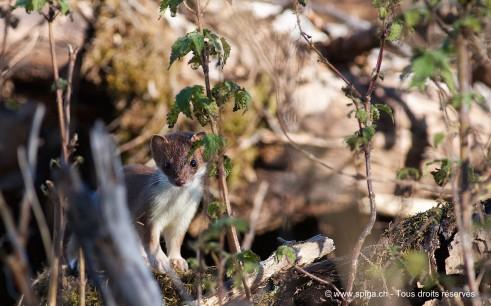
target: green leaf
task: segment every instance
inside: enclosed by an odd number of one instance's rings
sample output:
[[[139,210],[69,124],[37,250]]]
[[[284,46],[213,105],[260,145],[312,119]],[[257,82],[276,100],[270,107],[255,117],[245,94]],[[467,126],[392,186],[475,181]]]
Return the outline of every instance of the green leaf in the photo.
[[[379,103],[371,105],[378,110],[385,113],[390,116],[393,122],[394,122],[394,117],[392,109],[386,104]]]
[[[57,91],[55,90],[59,89],[63,91],[66,90],[66,89],[68,85],[68,81],[62,78],[60,78],[59,77],[58,82],[54,82],[51,87],[52,92],[53,91]]]
[[[232,172],[233,166],[232,159],[225,155],[224,158],[224,168],[226,177],[230,176]]]
[[[187,33],[188,38],[192,41],[193,45],[193,50],[198,57],[201,57],[202,51],[204,47],[204,36],[199,32],[195,31],[188,34]]]
[[[412,9],[408,10],[403,13],[405,24],[408,28],[413,28],[419,24],[423,22],[427,22],[425,20],[429,15],[429,10],[424,7],[419,7]]]
[[[416,181],[420,179],[421,178],[421,174],[419,170],[415,168],[409,167],[405,167],[398,170],[396,175],[397,179],[402,180],[414,180]]]
[[[212,90],[212,95],[216,101],[219,106],[224,106],[233,96],[234,100],[234,104],[233,111],[243,110],[247,110],[248,106],[253,98],[250,95],[246,90],[235,83],[230,81],[224,81],[216,84]]]
[[[212,201],[214,202],[209,203],[207,208],[207,212],[208,216],[212,219],[217,219],[221,216],[222,216],[225,211],[225,206],[223,203],[216,201]]]
[[[233,109],[234,112],[240,110],[247,110],[252,98],[248,92],[244,89],[242,88],[238,90],[237,90],[234,96],[235,102]]]
[[[26,12],[29,13],[33,11],[39,12],[40,11],[41,11],[47,2],[47,0],[17,0],[16,5],[16,7],[21,7],[25,8]]]
[[[196,87],[186,87],[177,94],[176,97],[175,103],[176,103],[179,110],[185,115],[189,118],[192,118],[191,107],[191,102],[193,95],[194,94],[196,90],[200,90]]]
[[[223,54],[223,60],[222,69],[230,55],[231,49],[231,47],[227,41],[224,37],[221,37],[220,39],[224,53]]]
[[[178,59],[180,59],[186,55],[190,52],[191,52],[191,45],[192,41],[186,36],[178,38],[171,48],[171,54],[170,58],[169,67]]]
[[[442,143],[445,138],[445,134],[441,132],[440,132],[433,134],[433,146],[436,148]]]
[[[242,263],[244,272],[249,273],[255,272],[259,267],[260,257],[256,254],[250,250],[244,250],[236,255],[237,259]]]
[[[59,2],[60,10],[63,15],[67,15],[69,12],[70,11],[69,0],[59,0]]]
[[[470,107],[473,101],[477,102],[475,103],[480,103],[484,102],[484,97],[478,93],[473,91],[468,91],[466,92],[461,92],[454,95],[451,99],[451,104],[454,108],[459,109],[463,105]]]
[[[403,255],[403,264],[409,274],[414,278],[419,277],[420,275],[428,273],[427,269],[428,265],[428,258],[426,254],[418,251],[410,251]]]
[[[481,22],[476,16],[469,15],[459,19],[455,22],[454,27],[457,31],[458,30],[462,28],[465,28],[475,32],[480,32],[482,27]]]
[[[356,109],[355,116],[361,123],[366,124],[366,123],[368,119],[368,113],[363,109],[361,108],[357,110]]]
[[[178,6],[185,0],[161,0],[160,3],[160,13],[162,16],[165,12],[167,8],[169,8],[171,12],[171,16],[174,17],[175,17],[177,12]]]
[[[221,37],[207,29],[203,29],[203,34],[207,41],[208,49],[210,56],[216,57],[218,61],[218,65],[223,69],[224,66],[230,54],[231,48],[225,38]]]
[[[447,85],[452,94],[457,93],[454,77],[450,65],[449,55],[442,50],[433,50],[431,51],[425,51],[421,54],[413,59],[411,65],[413,76],[411,81],[411,85],[421,90],[424,89],[425,83],[430,77],[437,77],[442,79]]]
[[[169,128],[173,128],[177,121],[180,111],[177,105],[175,104],[173,105],[172,105],[166,117],[168,125]]]
[[[295,249],[290,246],[286,245],[279,246],[275,253],[275,257],[278,262],[284,258],[286,258],[287,261],[292,264],[296,262],[297,257]]]
[[[365,127],[361,129],[361,134],[359,130],[357,131],[353,134],[345,138],[345,141],[350,149],[350,150],[355,151],[359,150],[362,146],[369,144],[375,134],[375,126],[373,125],[371,126]]]
[[[388,40],[392,42],[399,40],[401,37],[403,27],[402,23],[398,22],[395,22],[391,24],[389,34],[387,38],[387,40]]]
[[[189,32],[185,36],[178,38],[171,48],[171,54],[169,64],[169,68],[177,60],[182,58],[188,54],[189,52],[193,52],[193,57],[189,62],[195,64],[195,67],[201,65],[201,55],[205,45],[204,37],[203,34],[197,31]]]
[[[233,82],[229,81],[224,81],[215,85],[212,90],[212,95],[215,99],[218,106],[222,106],[231,99],[240,88],[240,86]]]
[[[370,126],[362,128],[362,138],[364,142],[364,144],[368,144],[372,139],[375,134],[375,127],[373,126]]]
[[[298,0],[298,3],[303,6],[305,7],[307,5],[308,1],[309,0]]]
[[[204,154],[205,160],[210,160],[215,156],[219,153],[218,152],[224,148],[226,144],[226,140],[222,137],[218,135],[210,134],[206,134],[206,135],[194,144],[197,146],[202,146],[204,149]]]
[[[186,116],[191,119],[193,118],[191,110],[191,105],[195,106],[197,100],[201,99],[203,95],[204,89],[202,85],[196,85],[191,87],[187,87],[181,90],[177,95],[174,103],[167,115],[167,119],[168,125],[171,129],[177,121],[179,114],[182,113]],[[194,107],[195,114],[198,117],[199,114],[197,114],[196,107]]]
[[[451,175],[451,164],[450,160],[446,159],[444,159],[439,161],[440,163],[440,167],[431,172],[432,175],[436,184],[440,186],[444,186],[448,181]]]

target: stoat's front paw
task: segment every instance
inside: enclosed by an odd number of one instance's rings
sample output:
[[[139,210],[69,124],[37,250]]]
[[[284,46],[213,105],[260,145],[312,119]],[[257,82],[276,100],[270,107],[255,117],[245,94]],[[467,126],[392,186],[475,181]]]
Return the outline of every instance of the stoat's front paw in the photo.
[[[173,267],[175,270],[185,272],[189,270],[188,265],[186,260],[180,256],[178,257],[170,257],[170,262]]]
[[[168,257],[163,253],[159,253],[155,255],[149,255],[148,257],[148,261],[152,269],[155,273],[164,274],[166,274],[169,269],[170,265]]]

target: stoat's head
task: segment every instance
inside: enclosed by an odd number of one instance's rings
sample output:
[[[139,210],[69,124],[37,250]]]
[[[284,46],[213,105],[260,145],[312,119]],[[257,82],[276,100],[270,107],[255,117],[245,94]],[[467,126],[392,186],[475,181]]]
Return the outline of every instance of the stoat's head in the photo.
[[[180,187],[192,182],[196,175],[203,175],[205,172],[206,162],[203,156],[204,152],[202,147],[193,147],[194,144],[205,136],[204,132],[195,133],[189,132],[176,132],[164,136],[154,135],[151,139],[151,148],[152,156],[157,166],[168,178],[173,185]]]

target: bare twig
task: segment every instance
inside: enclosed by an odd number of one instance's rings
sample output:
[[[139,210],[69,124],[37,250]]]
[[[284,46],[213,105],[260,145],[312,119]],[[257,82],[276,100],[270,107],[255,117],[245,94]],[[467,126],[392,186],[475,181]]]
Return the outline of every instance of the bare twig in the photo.
[[[292,267],[294,267],[294,269],[304,274],[312,279],[317,281],[323,284],[333,288],[335,291],[339,293],[339,297],[340,297],[344,300],[343,294],[341,294],[341,291],[331,282],[323,279],[307,271],[298,265],[296,264]]]
[[[479,295],[479,289],[476,282],[472,247],[472,214],[470,172],[470,148],[469,137],[470,127],[469,108],[466,103],[462,103],[459,110],[460,163],[459,170],[453,172],[458,174],[452,177],[452,185],[454,193],[454,207],[457,225],[462,238],[461,244],[464,262],[464,268],[469,288],[473,292],[478,296],[472,299],[473,306],[482,305]],[[457,46],[457,64],[459,88],[461,93],[467,93],[470,89],[470,60],[467,43],[462,31],[457,37],[456,48]]]
[[[84,257],[82,248],[80,248],[79,251],[79,256],[78,260],[79,264],[79,297],[80,297],[79,301],[79,305],[81,306],[85,306],[86,294],[86,280],[85,271],[86,267],[85,262],[85,257]]]
[[[73,79],[75,64],[79,48],[74,48],[70,44],[67,46],[68,52],[69,62],[68,69],[67,86],[65,94],[64,102],[64,106],[65,124],[68,130],[70,126],[70,116],[71,112],[70,108],[73,86]],[[66,135],[69,139],[69,130],[67,135]]]
[[[5,55],[6,55],[7,47],[6,49],[10,25],[12,10],[12,4],[13,0],[8,0],[7,5],[6,12],[4,18],[4,28],[2,40],[2,45],[0,53],[0,104],[4,100],[2,99],[3,87],[5,81],[6,73],[9,68],[9,64],[6,62],[4,62],[6,58]]]
[[[359,104],[361,101],[367,114],[368,120],[364,122],[358,118],[359,133],[362,135],[363,128],[372,126],[371,113],[371,96],[379,78],[381,68],[386,37],[388,33],[388,26],[384,21],[382,33],[380,39],[380,47],[374,74],[371,79],[366,94],[363,96],[345,76],[325,58],[319,50],[315,46],[311,40],[309,35],[304,32],[301,25],[299,14],[299,5],[297,1],[295,3],[295,10],[297,18],[297,23],[301,35],[310,48],[319,56],[319,61],[326,65],[332,71],[342,80],[347,84],[346,95],[352,99],[355,109],[358,111],[360,107]],[[371,152],[372,140],[370,139],[363,147],[365,162],[365,175],[370,205],[370,217],[369,221],[360,235],[356,243],[352,254],[350,274],[349,274],[346,287],[346,292],[352,292],[357,270],[359,254],[367,236],[370,234],[376,219],[376,206],[371,169]],[[352,301],[346,300],[342,302],[345,305]]]
[[[51,238],[48,226],[42,209],[37,197],[35,189],[34,184],[33,174],[28,163],[26,154],[25,149],[22,147],[18,149],[18,159],[19,165],[23,178],[25,186],[25,201],[31,204],[41,235],[43,246],[45,250],[48,261],[51,263],[52,257],[51,251],[52,247]]]
[[[15,223],[10,210],[7,205],[2,194],[0,192],[0,213],[7,233],[13,246],[14,254],[12,255],[8,255],[4,258],[3,258],[6,264],[11,270],[17,284],[24,297],[25,303],[30,306],[40,305],[32,289],[31,282],[31,274],[28,260],[18,232],[15,227]]]
[[[39,134],[43,118],[45,113],[45,108],[43,104],[39,104],[36,109],[33,119],[28,142],[27,163],[27,169],[31,174],[32,177],[35,177],[36,166],[37,162],[37,153],[39,145]],[[28,227],[30,220],[30,198],[28,198],[28,193],[25,193],[21,206],[21,211],[19,219],[19,234],[24,246],[27,240],[28,232]]]
[[[377,213],[376,208],[375,193],[374,193],[371,168],[371,158],[372,140],[369,140],[368,144],[364,145],[363,148],[365,159],[366,179],[368,194],[370,205],[370,216],[369,221],[360,235],[356,244],[352,255],[350,272],[346,286],[346,292],[352,292],[358,266],[358,262],[362,247],[366,239],[371,232],[376,220]],[[384,21],[382,33],[380,39],[380,48],[374,75],[371,80],[363,102],[365,110],[368,114],[368,120],[365,124],[365,126],[372,126],[371,113],[371,96],[379,78],[382,62],[386,37],[388,33],[388,26]],[[359,118],[358,121],[360,128],[363,124]],[[343,301],[346,306],[351,301]]]
[[[63,91],[61,87],[57,61],[55,49],[55,40],[53,32],[53,24],[56,17],[55,9],[51,5],[49,9],[49,14],[47,19],[48,23],[48,31],[50,51],[53,72],[54,78],[54,82],[56,90],[56,98],[58,114],[60,132],[62,145],[62,157],[64,162],[66,162],[68,158],[68,139],[67,127],[64,113],[63,98]]]
[[[254,239],[257,222],[259,218],[261,210],[269,185],[266,181],[262,181],[259,186],[258,190],[255,195],[253,204],[253,208],[250,215],[249,222],[249,230],[245,236],[242,245],[242,249],[249,250],[251,247]]]

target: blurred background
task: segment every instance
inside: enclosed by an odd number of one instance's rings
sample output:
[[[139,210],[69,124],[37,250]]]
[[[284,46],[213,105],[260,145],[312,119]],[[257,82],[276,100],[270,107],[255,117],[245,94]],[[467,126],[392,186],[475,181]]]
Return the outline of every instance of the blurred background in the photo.
[[[223,71],[212,65],[210,81],[232,80],[249,91],[253,99],[248,112],[228,113],[223,129],[229,141],[226,154],[233,159],[233,171],[229,179],[231,199],[236,215],[248,219],[260,185],[266,186],[252,250],[264,259],[278,247],[277,237],[292,240],[302,240],[319,233],[334,239],[337,257],[349,255],[360,232],[369,218],[363,155],[353,154],[344,142],[345,137],[356,131],[357,123],[349,114],[351,107],[342,90],[344,83],[322,64],[301,38],[290,1],[233,1],[211,0],[206,7],[204,24],[228,40],[232,47],[231,56]],[[103,119],[118,144],[124,164],[150,162],[149,139],[154,134],[163,134],[176,130],[203,130],[200,126],[181,116],[174,130],[167,129],[166,115],[176,95],[183,87],[203,83],[202,70],[192,70],[185,59],[168,69],[171,44],[179,37],[195,29],[194,16],[185,8],[174,18],[169,13],[159,16],[159,2],[148,0],[70,1],[71,15],[58,17],[55,24],[56,52],[61,75],[65,77],[68,67],[67,44],[80,48],[75,67],[70,129],[78,140],[73,160],[78,163],[85,181],[94,188],[95,181],[88,136],[96,119]],[[432,144],[436,133],[449,132],[443,117],[455,118],[456,114],[442,112],[438,87],[431,84],[422,92],[414,90],[405,74],[415,48],[434,46],[441,43],[442,34],[429,25],[407,34],[403,42],[388,43],[382,67],[383,79],[374,94],[373,102],[387,104],[394,111],[394,119],[383,113],[378,121],[373,150],[373,175],[379,216],[369,241],[375,242],[388,225],[437,205],[437,199],[449,199],[450,190],[436,186],[430,173],[437,165],[428,162],[447,156],[445,149]],[[36,104],[41,102],[48,110],[42,126],[36,184],[48,221],[52,220],[47,199],[42,192],[42,186],[51,176],[52,160],[58,158],[60,145],[55,98],[46,22],[39,14],[27,14],[23,9],[7,10],[13,1],[1,1],[0,32],[3,36],[0,66],[2,73],[0,92],[0,188],[15,215],[23,193],[23,183],[17,160],[17,147],[26,144]],[[378,55],[379,35],[378,15],[370,0],[347,0],[343,1],[311,0],[300,21],[316,46],[343,74],[364,92],[368,85]],[[479,70],[474,71],[473,87],[486,98],[484,103],[472,108],[473,136],[472,161],[477,169],[488,163],[491,126],[489,110],[491,106],[491,73]],[[46,262],[36,224],[32,224],[28,245],[29,260],[38,272]],[[422,174],[420,182],[404,186],[395,178],[401,168],[416,168]],[[301,147],[328,164],[328,168],[308,158],[290,145],[281,128],[281,124],[287,127],[289,136]],[[207,225],[207,218],[198,213],[188,232],[188,241],[193,240]],[[7,285],[0,301],[9,301],[17,295],[15,289]],[[5,269],[0,278],[5,285],[9,283],[9,274]],[[414,2],[402,1],[401,11],[411,8]],[[185,242],[184,257],[195,255]]]

